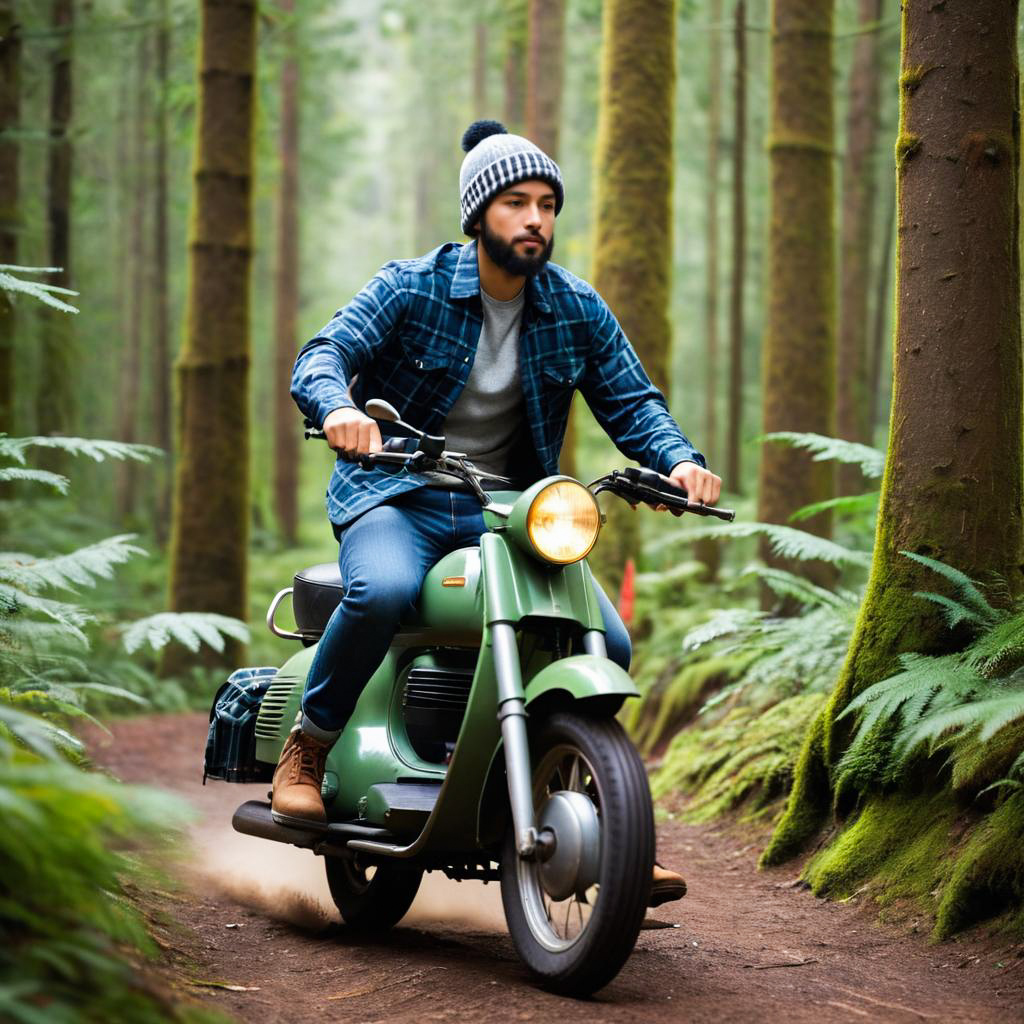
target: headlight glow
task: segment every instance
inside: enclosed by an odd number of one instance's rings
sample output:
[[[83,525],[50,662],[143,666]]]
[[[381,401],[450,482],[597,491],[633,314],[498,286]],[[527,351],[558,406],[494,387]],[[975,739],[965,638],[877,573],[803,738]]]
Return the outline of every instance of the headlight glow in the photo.
[[[530,542],[541,557],[556,564],[570,564],[585,558],[596,541],[600,528],[600,513],[596,500],[587,488],[574,481],[562,480],[545,487],[533,501],[527,514],[526,527]]]

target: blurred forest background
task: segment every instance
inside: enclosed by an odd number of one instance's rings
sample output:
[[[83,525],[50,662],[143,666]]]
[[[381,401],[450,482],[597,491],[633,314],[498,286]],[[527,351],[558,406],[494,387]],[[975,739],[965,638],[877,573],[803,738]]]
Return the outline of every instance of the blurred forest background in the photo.
[[[869,884],[883,903],[912,898],[928,908],[940,938],[994,914],[1019,931],[1024,885],[1024,616],[1021,610],[1021,401],[1018,203],[1020,161],[1017,4],[999,0],[887,3],[875,0],[263,0],[0,0],[0,433],[3,554],[0,560],[0,790],[13,809],[22,876],[1,880],[0,922],[23,940],[0,951],[0,978],[29,964],[29,987],[0,984],[0,1009],[22,1012],[38,986],[80,983],[90,961],[61,937],[69,928],[116,972],[125,935],[146,946],[133,912],[100,905],[133,865],[95,855],[74,883],[60,927],[34,873],[51,855],[28,839],[42,812],[106,849],[160,820],[150,797],[89,775],[72,727],[81,718],[207,706],[227,663],[278,664],[289,650],[260,625],[271,596],[299,569],[337,554],[322,506],[332,453],[308,444],[286,386],[296,352],[383,264],[458,239],[459,137],[474,118],[493,117],[535,140],[560,163],[567,190],[553,257],[605,294],[681,425],[720,476],[737,523],[708,527],[615,507],[593,562],[630,621],[642,694],[628,719],[666,813],[762,821],[773,828],[764,863],[795,857],[831,822],[843,824],[803,869],[816,892],[843,897]],[[577,397],[564,467],[586,482],[623,462]],[[74,788],[121,808],[110,817],[60,797]],[[113,982],[92,983],[96,1000],[127,998]]]

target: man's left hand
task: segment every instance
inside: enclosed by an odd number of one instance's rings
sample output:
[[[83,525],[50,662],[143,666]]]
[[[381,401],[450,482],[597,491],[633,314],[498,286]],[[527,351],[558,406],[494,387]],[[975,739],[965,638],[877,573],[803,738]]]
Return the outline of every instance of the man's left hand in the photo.
[[[672,470],[668,478],[674,485],[685,490],[690,501],[713,505],[718,500],[721,490],[721,478],[693,462],[680,462]],[[667,506],[658,506],[661,510]],[[683,513],[674,512],[678,515]]]

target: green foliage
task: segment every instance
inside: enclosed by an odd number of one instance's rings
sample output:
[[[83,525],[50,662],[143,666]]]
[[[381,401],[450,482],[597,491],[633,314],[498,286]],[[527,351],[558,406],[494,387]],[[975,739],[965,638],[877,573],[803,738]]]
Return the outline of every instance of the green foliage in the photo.
[[[865,477],[879,480],[884,472],[884,453],[870,446],[808,432],[779,431],[763,435],[759,440],[781,442],[812,453],[814,461],[834,461],[858,466]]]
[[[0,290],[14,295],[25,294],[58,311],[69,313],[79,313],[77,308],[56,297],[59,295],[74,296],[77,292],[61,287],[33,281],[16,276],[15,272],[25,274],[54,274],[60,272],[58,268],[39,268],[0,264]]]
[[[960,788],[978,788],[994,768],[989,748],[998,742],[1001,754],[997,760],[1007,772],[1006,778],[990,781],[990,786],[1016,788],[1024,781],[1024,747],[1018,743],[1007,748],[1001,742],[1008,730],[1024,721],[1024,608],[1009,611],[993,607],[975,581],[948,565],[907,551],[903,554],[927,566],[952,585],[954,596],[929,592],[915,595],[940,607],[949,627],[972,629],[975,637],[961,650],[941,655],[911,653],[900,656],[901,671],[871,686],[850,702],[840,718],[857,715],[857,729],[836,771],[838,785],[865,791],[874,786],[887,786],[905,778],[917,755],[948,751]],[[985,773],[973,779],[967,766],[985,767]]]
[[[233,618],[212,613],[165,613],[156,614],[134,622],[123,629],[122,642],[127,653],[132,654],[146,644],[155,652],[173,641],[181,644],[191,651],[196,653],[204,643],[219,653],[224,650],[224,637],[232,638],[241,643],[248,643],[249,631],[245,624]]]
[[[0,995],[0,1017],[9,1021],[66,1023],[111,1021],[153,1022],[210,1019],[209,1015],[175,1004],[146,982],[138,968],[156,951],[131,895],[152,885],[156,877],[138,852],[170,848],[171,831],[185,820],[184,806],[164,793],[124,785],[86,769],[82,744],[68,728],[72,722],[94,719],[89,709],[112,702],[141,706],[150,675],[118,654],[111,641],[118,633],[80,604],[47,596],[52,592],[75,593],[112,577],[115,568],[144,552],[123,534],[47,558],[12,551],[0,553],[0,804],[5,822],[0,837]],[[244,637],[245,624],[215,616],[161,616],[146,618],[123,629],[122,645],[129,654],[147,644],[156,649],[171,641],[223,643],[222,636]],[[0,438],[0,455],[23,465],[27,449],[54,446],[95,460],[149,457],[142,448],[72,438]],[[45,473],[20,474],[11,486],[54,485]],[[20,510],[19,501],[8,501],[7,514]]]
[[[804,734],[810,722],[824,703],[825,697],[820,693],[806,693],[785,698],[764,711],[750,705],[735,707],[719,722],[699,730],[686,730],[676,734],[652,780],[652,795],[659,800],[681,795],[688,799],[684,814],[690,821],[708,821],[727,813],[742,810],[743,820],[755,820],[773,814],[788,791]]]

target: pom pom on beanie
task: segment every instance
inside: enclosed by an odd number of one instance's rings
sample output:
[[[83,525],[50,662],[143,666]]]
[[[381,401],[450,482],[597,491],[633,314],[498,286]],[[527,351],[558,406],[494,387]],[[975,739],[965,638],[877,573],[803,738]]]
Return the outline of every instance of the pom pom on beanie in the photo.
[[[468,153],[480,142],[491,135],[500,134],[508,134],[506,127],[498,121],[492,120],[477,120],[467,128],[462,137],[461,144],[463,151]]]

